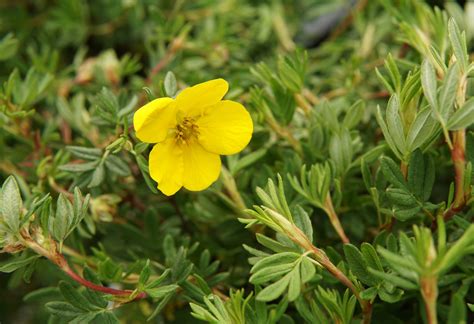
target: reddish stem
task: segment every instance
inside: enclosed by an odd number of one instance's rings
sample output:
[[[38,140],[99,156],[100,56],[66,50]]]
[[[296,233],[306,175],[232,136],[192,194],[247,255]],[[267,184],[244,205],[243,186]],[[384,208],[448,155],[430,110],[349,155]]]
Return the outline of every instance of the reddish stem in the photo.
[[[465,129],[453,132],[453,148],[451,151],[451,157],[453,162],[455,174],[455,194],[454,199],[450,207],[445,211],[443,216],[445,220],[449,220],[451,218],[456,214],[462,211],[465,206],[470,193],[469,190],[467,193],[464,187],[465,167],[466,167],[465,152],[466,145]]]
[[[59,254],[58,257],[58,261],[57,265],[72,279],[84,286],[90,289],[101,292],[107,294],[119,296],[127,296],[131,295],[134,291],[128,289],[124,290],[117,289],[106,287],[99,285],[93,283],[83,278],[73,271],[66,260],[63,255]],[[141,292],[133,299],[136,300],[146,298],[147,294],[145,292]]]
[[[349,239],[346,235],[338,216],[334,208],[330,194],[328,192],[328,194],[325,201],[325,209],[324,209],[328,216],[333,227],[337,233],[343,243],[350,243]]]
[[[82,285],[92,290],[98,291],[107,294],[126,297],[131,295],[135,291],[129,290],[123,290],[106,287],[98,285],[83,278],[73,271],[69,265],[65,257],[54,248],[54,252],[46,249],[40,245],[36,242],[32,240],[28,233],[23,233],[24,235],[26,246],[27,246],[39,254],[45,257],[55,264],[65,273],[72,279]],[[145,298],[149,296],[144,292],[141,292],[132,300],[137,300]]]
[[[159,72],[167,65],[170,63],[176,53],[177,52],[182,48],[184,40],[184,39],[183,35],[179,37],[175,38],[171,43],[168,49],[168,50],[163,57],[152,69],[146,81],[147,83],[151,83],[154,76]]]
[[[99,285],[93,283],[83,278],[77,274],[68,266],[62,269],[69,277],[77,282],[82,285],[92,290],[98,291],[107,294],[119,296],[127,296],[132,294],[134,292],[131,290],[123,290],[106,287]],[[146,298],[147,294],[144,292],[140,292],[134,299],[135,300]]]

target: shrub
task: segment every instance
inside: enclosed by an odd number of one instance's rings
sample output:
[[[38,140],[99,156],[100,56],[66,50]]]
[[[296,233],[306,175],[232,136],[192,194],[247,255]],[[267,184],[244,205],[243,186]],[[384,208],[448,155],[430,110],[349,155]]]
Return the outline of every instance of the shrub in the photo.
[[[473,320],[474,232],[471,191],[474,153],[474,118],[472,42],[474,36],[473,3],[468,1],[464,7],[448,1],[442,10],[421,1],[360,1],[350,8],[341,2],[281,1],[98,1],[8,1],[1,5],[0,92],[0,238],[2,283],[0,321],[7,323],[106,323],[151,321],[158,323],[355,323],[466,323]]]

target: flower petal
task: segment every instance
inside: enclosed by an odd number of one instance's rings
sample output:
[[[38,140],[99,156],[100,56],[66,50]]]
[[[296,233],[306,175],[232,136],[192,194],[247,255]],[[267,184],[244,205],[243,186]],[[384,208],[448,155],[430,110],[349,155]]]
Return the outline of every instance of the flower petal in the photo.
[[[200,115],[203,113],[203,108],[214,104],[220,101],[228,91],[228,83],[223,79],[216,79],[201,83],[185,89],[179,93],[176,99],[178,109],[183,111],[187,116],[192,117]]]
[[[193,191],[199,191],[207,188],[218,179],[221,168],[221,161],[219,155],[208,152],[200,145],[196,142],[182,146],[184,166],[183,185],[186,189]]]
[[[227,155],[238,153],[246,147],[251,138],[253,130],[253,123],[249,113],[242,104],[232,101],[224,100],[206,109],[206,114],[199,118],[196,122],[199,128],[199,142],[207,151],[218,154]]]
[[[163,142],[155,145],[150,153],[149,160],[149,169],[151,178],[157,182],[158,182],[158,189],[168,196],[175,194],[183,185],[183,152],[180,146],[176,144],[174,139],[170,138]]]
[[[153,143],[157,143],[166,139],[169,129],[175,127],[176,123],[176,106],[174,103],[174,99],[165,97],[163,98],[156,99],[150,102],[136,111],[134,115],[134,120],[133,120],[137,138],[144,142]]]

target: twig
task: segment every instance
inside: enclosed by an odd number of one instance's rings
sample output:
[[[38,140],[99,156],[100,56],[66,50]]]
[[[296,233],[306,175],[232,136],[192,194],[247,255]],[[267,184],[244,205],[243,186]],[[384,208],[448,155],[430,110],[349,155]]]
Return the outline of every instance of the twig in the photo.
[[[346,235],[343,228],[338,216],[334,208],[330,194],[328,192],[324,205],[324,209],[329,218],[332,225],[341,239],[343,243],[350,243],[349,239]]]
[[[155,66],[152,69],[146,81],[147,83],[151,83],[153,79],[154,76],[158,73],[167,65],[168,65],[175,55],[183,46],[184,41],[186,36],[186,34],[177,37],[177,38],[173,39],[167,50],[167,51],[161,60],[157,62]]]
[[[371,322],[372,310],[372,304],[368,301],[361,298],[360,291],[348,277],[339,269],[334,265],[324,252],[316,247],[297,226],[293,225],[291,229],[287,234],[290,239],[305,250],[311,252],[311,255],[315,261],[322,265],[327,271],[346,287],[350,289],[358,301],[362,309],[363,315],[363,324],[368,324]]]
[[[424,301],[428,324],[437,324],[437,314],[436,305],[438,293],[437,281],[437,277],[426,277],[421,279],[421,293]]]
[[[344,32],[352,23],[355,14],[363,10],[367,4],[369,0],[360,0],[354,8],[339,25],[332,33],[329,38],[329,41],[332,41]]]
[[[453,132],[453,148],[451,151],[451,157],[454,165],[455,179],[455,194],[454,199],[452,203],[448,209],[444,212],[443,217],[445,220],[449,220],[451,218],[456,214],[462,211],[464,208],[468,199],[469,193],[465,191],[464,185],[465,169],[466,165],[465,154],[466,141],[465,134],[465,130],[463,129],[458,131]]]
[[[137,292],[136,291],[115,289],[95,284],[83,278],[73,271],[66,259],[56,248],[56,243],[52,241],[51,249],[48,250],[39,244],[30,237],[29,233],[23,232],[22,234],[23,242],[26,246],[34,251],[38,254],[45,257],[60,268],[65,273],[72,279],[82,285],[92,290],[98,291],[107,294],[118,296],[130,297]],[[131,300],[140,300],[149,296],[144,292],[138,292],[137,295]]]

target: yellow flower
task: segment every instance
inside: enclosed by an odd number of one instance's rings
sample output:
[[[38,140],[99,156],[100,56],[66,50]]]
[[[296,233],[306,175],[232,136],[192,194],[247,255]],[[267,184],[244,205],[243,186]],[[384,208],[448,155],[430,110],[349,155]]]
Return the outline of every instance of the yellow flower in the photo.
[[[158,183],[158,188],[166,195],[173,195],[182,187],[192,191],[199,191],[208,188],[219,176],[221,165],[220,155],[229,155],[237,153],[244,149],[250,141],[253,130],[252,120],[246,109],[239,103],[222,99],[228,90],[228,83],[222,79],[215,79],[185,89],[174,99],[166,97],[154,100],[137,110],[134,116],[134,125],[137,137],[143,142],[156,143],[149,156],[149,168],[151,177]]]

